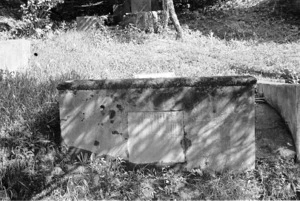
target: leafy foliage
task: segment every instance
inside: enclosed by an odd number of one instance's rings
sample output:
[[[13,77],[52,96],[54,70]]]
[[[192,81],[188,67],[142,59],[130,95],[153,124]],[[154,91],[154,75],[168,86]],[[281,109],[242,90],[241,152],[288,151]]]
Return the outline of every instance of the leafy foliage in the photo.
[[[28,0],[27,4],[21,4],[22,19],[26,24],[26,25],[23,29],[23,34],[27,35],[31,35],[35,34],[39,37],[44,34],[50,31],[53,25],[53,23],[50,19],[51,11],[57,4],[63,2],[63,0]]]
[[[49,20],[50,18],[51,13],[51,9],[55,7],[58,3],[62,3],[64,1],[62,0],[28,0],[27,3],[28,4],[22,4],[21,6],[21,10],[23,14],[23,20],[27,21],[32,23],[34,27],[36,27],[41,26],[38,24],[40,20],[44,19],[45,20]]]

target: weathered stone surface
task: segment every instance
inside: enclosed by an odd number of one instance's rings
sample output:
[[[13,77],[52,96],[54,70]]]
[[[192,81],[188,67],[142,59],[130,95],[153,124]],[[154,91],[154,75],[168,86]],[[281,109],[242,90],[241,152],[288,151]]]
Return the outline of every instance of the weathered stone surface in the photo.
[[[131,0],[131,12],[133,13],[146,12],[151,11],[151,0]]]
[[[4,70],[15,71],[23,71],[27,69],[29,65],[29,61],[31,52],[31,45],[30,41],[25,40],[21,39],[23,40],[14,40],[0,41],[0,69]]]
[[[104,25],[104,19],[100,17],[94,16],[85,16],[81,17],[76,17],[77,27],[77,31],[85,31],[93,29],[97,29],[103,25]]]
[[[138,79],[145,78],[172,78],[176,77],[175,73],[173,72],[166,72],[164,73],[149,73],[137,74],[133,75],[133,77]]]
[[[185,162],[188,169],[199,167],[203,169],[220,170],[226,168],[237,170],[249,169],[254,168],[255,154],[254,113],[254,85],[257,79],[250,77],[211,77],[207,78],[193,78],[138,79],[120,80],[81,80],[62,83],[57,87],[60,91],[60,110],[62,137],[67,145],[89,150],[99,154],[105,154],[113,156],[120,156],[134,163],[178,163]]]
[[[300,126],[299,128],[300,122],[300,84],[290,84],[270,82],[264,82],[260,81],[257,85],[257,90],[260,95],[264,96],[265,100],[273,107],[278,111],[285,120],[290,130],[294,140],[296,149],[297,156],[298,162],[300,159]]]
[[[167,112],[128,112],[128,131],[129,137],[128,142],[129,160],[134,163],[153,163],[157,162],[166,163],[173,163],[184,162],[184,154],[183,150],[181,146],[181,142],[184,136],[183,123],[183,111],[169,111]]]

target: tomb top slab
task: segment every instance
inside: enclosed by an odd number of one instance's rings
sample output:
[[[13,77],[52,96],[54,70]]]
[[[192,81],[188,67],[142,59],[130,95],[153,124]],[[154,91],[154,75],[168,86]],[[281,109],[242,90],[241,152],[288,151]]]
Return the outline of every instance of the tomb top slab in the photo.
[[[255,77],[249,76],[215,76],[213,77],[184,78],[154,78],[132,79],[126,79],[104,80],[73,80],[60,83],[57,87],[58,90],[87,90],[110,89],[116,89],[139,88],[161,88],[184,87],[192,87],[215,86],[241,86],[254,85],[257,81]]]

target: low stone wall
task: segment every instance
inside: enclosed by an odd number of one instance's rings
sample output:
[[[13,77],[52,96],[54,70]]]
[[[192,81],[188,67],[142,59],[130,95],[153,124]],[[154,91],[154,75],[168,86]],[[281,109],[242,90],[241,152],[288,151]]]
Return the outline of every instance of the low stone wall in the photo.
[[[235,170],[253,169],[255,164],[255,127],[254,86],[257,80],[252,77],[209,77],[207,78],[174,78],[152,79],[102,80],[79,80],[62,83],[58,86],[62,137],[65,143],[69,146],[91,151],[100,155],[118,156],[137,164],[182,164],[186,169],[197,168],[215,170],[223,170],[227,168]]]
[[[15,71],[21,71],[26,70],[29,66],[29,62],[31,51],[31,42],[27,40],[14,40],[0,41],[0,69],[4,70]]]
[[[266,82],[260,81],[257,85],[257,90],[259,95],[264,97],[267,102],[279,112],[286,122],[293,137],[295,144],[298,162],[300,158],[300,84],[290,84],[271,82]]]

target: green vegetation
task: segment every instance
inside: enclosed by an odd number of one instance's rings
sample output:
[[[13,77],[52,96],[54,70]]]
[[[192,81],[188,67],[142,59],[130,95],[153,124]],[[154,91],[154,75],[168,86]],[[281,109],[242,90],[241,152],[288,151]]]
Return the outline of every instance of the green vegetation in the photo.
[[[225,4],[216,8],[212,6],[209,11],[188,12],[180,15],[185,34],[183,42],[174,40],[176,34],[172,29],[160,34],[146,34],[133,27],[127,27],[126,29],[102,27],[102,29],[89,32],[77,32],[62,22],[54,31],[48,30],[32,34],[33,51],[37,56],[32,55],[30,69],[25,73],[14,74],[0,71],[0,124],[1,148],[0,191],[5,190],[11,199],[47,199],[51,200],[74,199],[224,199],[299,199],[299,185],[300,174],[298,166],[292,159],[257,159],[255,170],[242,173],[225,172],[219,173],[208,172],[197,169],[190,172],[178,171],[167,168],[162,169],[144,168],[129,169],[125,162],[120,159],[101,158],[93,156],[79,155],[75,163],[70,157],[65,147],[58,146],[60,132],[56,85],[60,82],[69,79],[102,79],[131,78],[134,74],[144,73],[174,72],[179,76],[202,76],[248,74],[258,77],[278,78],[285,69],[295,71],[298,75],[300,60],[299,26],[294,18],[272,9],[272,4],[258,4],[248,8]],[[17,37],[9,32],[0,32],[0,40]]]

